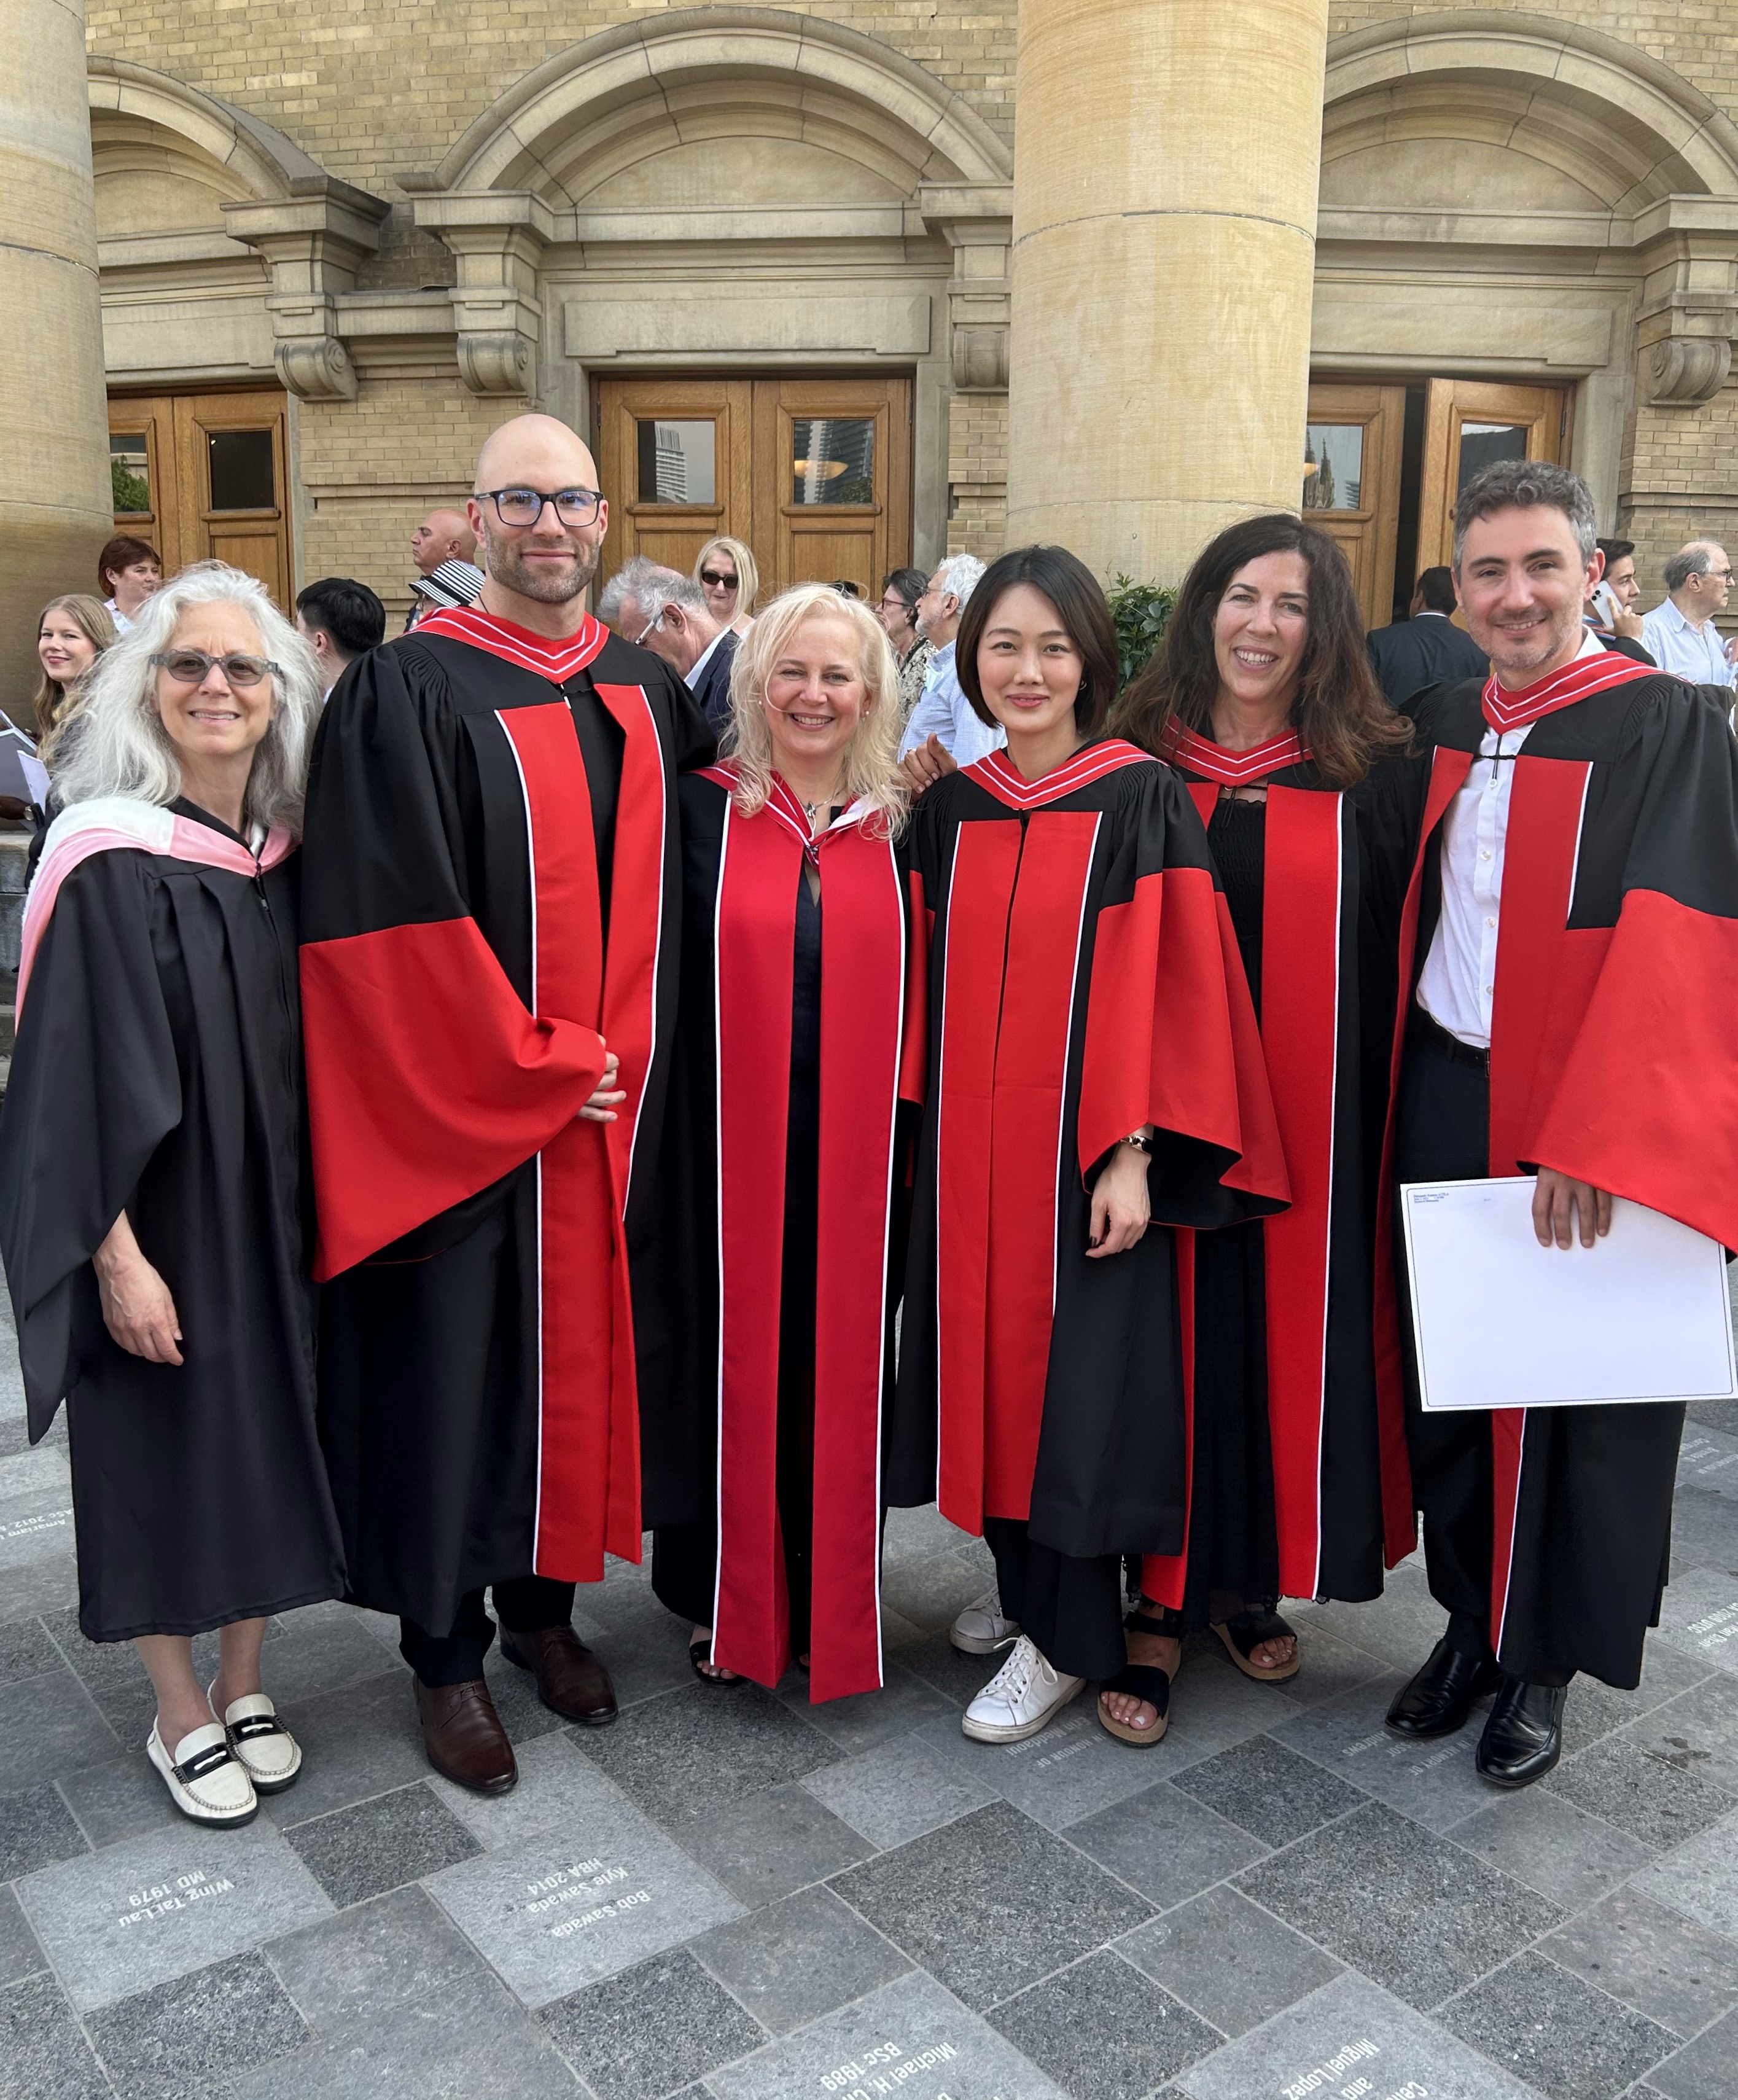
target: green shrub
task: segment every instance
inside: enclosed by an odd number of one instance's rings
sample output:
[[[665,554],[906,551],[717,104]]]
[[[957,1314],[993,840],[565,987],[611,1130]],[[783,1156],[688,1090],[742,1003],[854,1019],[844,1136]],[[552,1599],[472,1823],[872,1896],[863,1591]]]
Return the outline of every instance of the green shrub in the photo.
[[[1176,590],[1149,583],[1138,583],[1119,571],[1107,596],[1116,629],[1118,649],[1118,689],[1123,691],[1145,666],[1158,646],[1176,602]]]

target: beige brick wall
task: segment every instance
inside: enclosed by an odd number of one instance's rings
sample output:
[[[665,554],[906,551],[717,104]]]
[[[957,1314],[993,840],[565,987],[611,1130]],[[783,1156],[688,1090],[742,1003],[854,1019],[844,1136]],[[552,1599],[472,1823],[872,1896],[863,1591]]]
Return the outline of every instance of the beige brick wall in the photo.
[[[1636,541],[1636,561],[1645,609],[1658,603],[1664,592],[1660,571],[1665,558],[1691,538],[1723,538],[1729,549],[1738,549],[1738,384],[1730,384],[1711,401],[1691,408],[1660,409],[1644,405],[1632,412],[1626,443],[1626,474],[1620,501],[1621,531]],[[1721,622],[1727,632],[1738,632],[1738,602]]]
[[[1005,542],[1008,440],[1008,401],[1005,394],[955,394],[950,400],[948,479],[951,493],[946,546],[949,554],[968,552],[989,559],[1002,551]]]

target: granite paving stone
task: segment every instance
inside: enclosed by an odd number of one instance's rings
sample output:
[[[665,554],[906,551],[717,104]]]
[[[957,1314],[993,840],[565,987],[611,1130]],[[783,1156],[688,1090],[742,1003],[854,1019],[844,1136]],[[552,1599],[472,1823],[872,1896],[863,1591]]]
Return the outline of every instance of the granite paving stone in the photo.
[[[293,2002],[311,2026],[323,2032],[430,1992],[448,1990],[486,1970],[481,1956],[423,1890],[411,1885],[393,1890],[271,1943],[263,1952]]]
[[[15,1793],[0,1794],[0,1882],[8,1882],[89,1850],[86,1838],[51,1781]]]
[[[898,1650],[901,1664],[932,1685],[958,1708],[964,1709],[977,1696],[1005,1659],[1006,1651],[993,1655],[971,1655],[953,1648],[946,1628],[920,1630],[920,1639]]]
[[[88,2015],[86,2028],[117,2089],[145,2100],[191,2100],[219,2089],[223,2080],[296,2049],[308,2039],[308,2030],[265,1961],[257,1953],[243,1955],[164,1983]]]
[[[823,1733],[752,1683],[721,1688],[690,1683],[690,1686],[625,1710],[613,1726],[575,1737],[580,1749],[631,1797],[675,1829],[745,1794],[793,1780],[840,1758],[841,1754]]]
[[[30,1925],[76,2009],[85,2013],[243,1952],[329,1915],[333,1906],[295,1852],[262,1820],[240,1830],[209,1830],[185,1821],[46,1869],[17,1885]]]
[[[1166,1745],[1144,1750],[1119,1742],[1099,1725],[1093,1689],[1090,1687],[1039,1735],[1012,1745],[985,1745],[964,1736],[957,1715],[944,1715],[923,1725],[918,1736],[938,1756],[956,1780],[969,1787],[987,1786],[1046,1828],[1058,1831],[1142,1791],[1152,1782]]]
[[[64,1669],[0,1688],[0,1794],[30,1789],[41,1782],[45,1774],[56,1775],[113,1758],[121,1745],[77,1679]]]
[[[983,2020],[967,2010],[930,1976],[915,1972],[786,2037],[774,2041],[741,2063],[708,2075],[704,2085],[712,2100],[819,2100],[830,2094],[849,2100],[854,2093],[896,2092],[901,2100],[1072,2100],[1065,2092]]]
[[[1611,2100],[1678,2047],[1678,2036],[1537,1953],[1528,1951],[1443,2006],[1438,2017],[1447,2029],[1554,2100]]]
[[[1738,2005],[1738,1946],[1628,1887],[1619,1890],[1540,1942],[1539,1951],[1681,2036],[1692,2036]]]
[[[801,1786],[875,1846],[884,1849],[899,1845],[996,1799],[996,1791],[964,1760],[948,1758],[929,1740],[909,1733],[887,1740],[863,1754],[807,1776]]]
[[[571,1994],[544,2009],[540,2017],[549,2036],[600,2100],[663,2100],[710,2071],[756,2050],[765,2039],[764,2028],[686,1951],[668,1952]]]
[[[970,1534],[955,1526],[933,1504],[920,1508],[895,1508],[888,1510],[883,1531],[882,1555],[884,1569],[925,1559],[942,1552],[959,1553],[977,1543]]]
[[[829,1877],[875,1850],[874,1844],[815,1798],[806,1780],[748,1796],[683,1820],[679,1839],[685,1851],[710,1872],[739,1902],[749,1908],[771,1902]]]
[[[486,1850],[514,1845],[553,1829],[571,1837],[599,1811],[615,1811],[626,1803],[621,1790],[576,1749],[571,1732],[563,1729],[520,1745],[516,1750],[518,1784],[505,1795],[482,1795],[431,1774],[426,1784]]]
[[[1492,1789],[1476,1775],[1474,1756],[1484,1707],[1476,1708],[1467,1727],[1455,1736],[1421,1743],[1402,1740],[1389,1734],[1383,1723],[1388,1704],[1406,1680],[1396,1674],[1373,1680],[1349,1694],[1283,1722],[1271,1731],[1274,1739],[1439,1833],[1492,1803]]]
[[[483,1848],[437,1797],[430,1785],[418,1783],[289,1828],[284,1834],[333,1902],[340,1909],[431,1874],[475,1855]]]
[[[1167,1730],[1154,1762],[1162,1758],[1168,1772],[1221,1751],[1280,1723],[1296,1713],[1301,1702],[1286,1699],[1280,1687],[1253,1683],[1234,1667],[1215,1636],[1202,1632],[1185,1640],[1183,1662],[1173,1681]]]
[[[884,1664],[883,1687],[875,1691],[816,1704],[810,1703],[807,1679],[799,1674],[789,1692],[780,1692],[783,1702],[821,1732],[845,1754],[858,1754],[935,1714],[954,1712],[952,1703],[933,1686],[896,1661]]]
[[[1070,1825],[1067,1839],[1162,1908],[1177,1904],[1263,1857],[1268,1849],[1247,1832],[1162,1780],[1111,1810]]]
[[[744,1908],[657,1826],[627,1802],[603,1802],[589,1810],[578,1826],[548,1829],[518,1844],[489,1851],[433,1877],[429,1890],[527,2005],[536,2008],[742,1915]]]
[[[113,2090],[52,1977],[40,1974],[0,1991],[0,2100],[112,2100]]]
[[[8,1684],[65,1667],[62,1657],[39,1617],[34,1615],[0,1624],[0,1684]]]
[[[1496,1799],[1492,1806],[1453,1826],[1448,1835],[1572,1912],[1585,1908],[1657,1855],[1652,1846],[1599,1818],[1536,1786]]]
[[[431,1776],[413,1705],[411,1674],[406,1668],[387,1666],[381,1674],[343,1688],[285,1705],[280,1717],[303,1748],[303,1770],[292,1789],[262,1802],[262,1816],[283,1826],[298,1824]]]
[[[1334,1601],[1300,1607],[1286,1606],[1286,1615],[1299,1626],[1318,1628],[1377,1657],[1406,1679],[1422,1665],[1446,1626],[1446,1613],[1430,1595],[1420,1560],[1411,1560],[1389,1573],[1382,1595],[1367,1603],[1348,1604]]]
[[[1265,1736],[1248,1740],[1181,1771],[1171,1782],[1182,1792],[1248,1830],[1268,1846],[1279,1847],[1368,1802],[1369,1794]]]
[[[72,1540],[73,1515],[69,1483],[64,1477],[64,1461],[59,1454],[47,1454],[60,1460],[61,1477],[7,1498],[0,1506],[0,1570],[9,1593],[27,1571],[35,1567],[60,1568]],[[16,1466],[36,1454],[26,1454],[0,1462],[0,1465]]]
[[[1648,1755],[1624,1736],[1603,1741],[1559,1765],[1542,1784],[1547,1791],[1595,1814],[1656,1849],[1667,1850],[1715,1824],[1733,1810],[1733,1798],[1692,1771],[1680,1769]]]
[[[963,1608],[993,1586],[994,1575],[986,1577],[981,1565],[952,1550],[888,1568],[883,1576],[883,1596],[888,1605],[912,1623],[929,1630],[946,1630]]]
[[[1704,1663],[1661,1640],[1650,1640],[1646,1646],[1641,1682],[1634,1690],[1617,1689],[1586,1675],[1578,1675],[1569,1688],[1564,1718],[1564,1755],[1568,1758],[1620,1728],[1636,1722],[1702,1682],[1728,1683]],[[1738,1513],[1727,1519],[1738,1529]]]
[[[1738,2089],[1738,2013],[1730,2014],[1650,2073],[1650,2085],[1666,2100],[1729,2100]]]
[[[1184,2071],[1178,2081],[1189,2100],[1295,2100],[1302,2093],[1324,2100],[1349,2092],[1374,2100],[1538,2100],[1532,2089],[1365,1978],[1347,1974]]]
[[[1239,1875],[1236,1886],[1342,1960],[1420,2010],[1431,2007],[1564,1920],[1562,1909],[1462,1849],[1452,1846],[1387,1807],[1373,1803]]]
[[[91,1846],[98,1849],[150,1831],[176,1827],[182,1820],[161,1780],[141,1747],[62,1776],[57,1782],[59,1791]]]
[[[1665,1589],[1661,1602],[1658,1638],[1709,1667],[1738,1672],[1738,1574],[1723,1564],[1718,1568],[1696,1568],[1678,1574]]]
[[[360,2014],[300,2050],[235,2080],[221,2100],[577,2100],[584,2099],[573,2074],[531,2014],[493,1978],[484,1974],[462,1981],[449,1990],[425,1994],[378,2013]]]
[[[1156,1983],[1111,1952],[1101,1952],[1023,1992],[990,2014],[991,2025],[1079,2100],[1143,2100],[1155,2085],[1217,2049],[1223,2037]]]
[[[1324,1626],[1299,1618],[1288,1604],[1283,1614],[1293,1626],[1302,1665],[1295,1675],[1271,1688],[1255,1687],[1256,1690],[1269,1689],[1291,1705],[1308,1707],[1339,1696],[1386,1673],[1387,1666],[1381,1658],[1337,1635]]]
[[[1738,1798],[1738,1679],[1716,1672],[1633,1723],[1626,1732],[1627,1738],[1648,1758],[1678,1770],[1692,1772]]]
[[[1638,1873],[1631,1886],[1711,1930],[1738,1940],[1738,1811]]]
[[[1340,1974],[1340,1963],[1230,1887],[1210,1890],[1170,1911],[1117,1943],[1117,1951],[1228,2036],[1240,2035]]]
[[[689,1950],[771,2033],[783,2035],[887,1983],[911,1969],[911,1962],[827,1888],[805,1890],[692,1941]]]
[[[1708,1489],[1692,1486],[1678,1488],[1674,1502],[1671,1548],[1673,1580],[1680,1582],[1689,1572],[1700,1568],[1732,1572],[1738,1558],[1738,1542],[1735,1542],[1732,1507],[1727,1497]]]
[[[45,1970],[46,1964],[12,1888],[0,1888],[0,1988]]]
[[[1687,1423],[1680,1445],[1677,1476],[1678,1488],[1697,1488],[1738,1500],[1738,1436],[1705,1424]]]
[[[1153,1908],[1007,1803],[998,1802],[836,1876],[831,1885],[845,1899],[969,2006],[981,2010],[1145,1921]]]

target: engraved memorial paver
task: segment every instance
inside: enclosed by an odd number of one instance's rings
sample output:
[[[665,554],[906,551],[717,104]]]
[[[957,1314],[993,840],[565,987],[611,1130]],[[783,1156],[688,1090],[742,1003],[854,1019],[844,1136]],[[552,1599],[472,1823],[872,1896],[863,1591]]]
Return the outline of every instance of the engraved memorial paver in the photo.
[[[1659,1637],[1710,1667],[1738,1673],[1738,1577],[1726,1571],[1695,1568],[1673,1579],[1662,1597]]]

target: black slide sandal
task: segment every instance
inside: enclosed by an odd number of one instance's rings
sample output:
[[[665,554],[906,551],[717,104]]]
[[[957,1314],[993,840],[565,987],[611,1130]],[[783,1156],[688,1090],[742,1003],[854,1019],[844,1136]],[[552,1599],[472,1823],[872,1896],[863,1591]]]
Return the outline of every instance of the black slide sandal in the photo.
[[[1172,1674],[1155,1665],[1127,1663],[1122,1670],[1101,1684],[1097,1711],[1101,1725],[1115,1739],[1135,1747],[1147,1748],[1160,1740],[1167,1732]],[[1103,1701],[1105,1693],[1128,1694],[1153,1705],[1158,1713],[1156,1724],[1143,1730],[1112,1718],[1105,1710]],[[1136,1610],[1125,1617],[1124,1628],[1162,1637],[1174,1637],[1166,1622]]]
[[[1267,1611],[1243,1611],[1211,1628],[1220,1637],[1235,1666],[1251,1680],[1264,1683],[1282,1682],[1296,1675],[1302,1666],[1302,1654],[1295,1647],[1290,1662],[1268,1670],[1253,1664],[1249,1659],[1254,1648],[1264,1643],[1288,1637],[1296,1641],[1296,1630],[1276,1612]]]
[[[702,1665],[712,1662],[712,1639],[708,1638],[691,1641],[687,1652],[690,1666],[700,1683],[714,1687],[730,1687],[746,1682],[746,1679],[736,1673],[715,1674]]]

